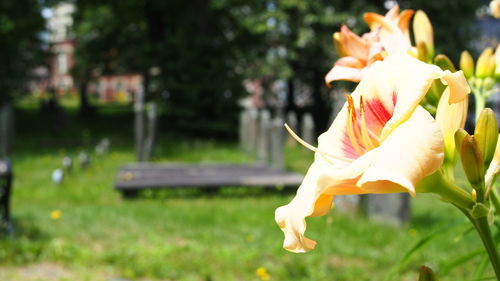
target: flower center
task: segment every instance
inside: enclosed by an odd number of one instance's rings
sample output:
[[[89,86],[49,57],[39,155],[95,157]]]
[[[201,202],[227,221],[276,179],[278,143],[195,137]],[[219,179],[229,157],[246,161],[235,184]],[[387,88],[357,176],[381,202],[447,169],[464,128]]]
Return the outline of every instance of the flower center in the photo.
[[[379,136],[375,133],[367,126],[365,110],[365,105],[364,101],[363,96],[360,96],[359,107],[359,111],[356,110],[352,96],[346,95],[347,104],[348,104],[346,129],[347,133],[350,143],[356,152],[361,155],[379,146],[380,145]]]

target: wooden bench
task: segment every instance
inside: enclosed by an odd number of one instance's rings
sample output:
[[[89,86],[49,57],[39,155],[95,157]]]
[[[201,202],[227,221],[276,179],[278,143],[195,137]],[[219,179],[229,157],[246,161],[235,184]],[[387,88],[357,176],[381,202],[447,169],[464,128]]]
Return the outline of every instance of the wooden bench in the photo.
[[[224,186],[230,187],[235,186],[261,187],[278,186],[297,186],[302,182],[303,176],[295,173],[275,169],[262,165],[218,164],[161,164],[139,163],[137,164],[132,164],[121,167],[117,174],[115,184],[115,188],[123,193],[125,197],[134,196],[139,190],[148,189],[197,187],[206,188],[216,188]]]

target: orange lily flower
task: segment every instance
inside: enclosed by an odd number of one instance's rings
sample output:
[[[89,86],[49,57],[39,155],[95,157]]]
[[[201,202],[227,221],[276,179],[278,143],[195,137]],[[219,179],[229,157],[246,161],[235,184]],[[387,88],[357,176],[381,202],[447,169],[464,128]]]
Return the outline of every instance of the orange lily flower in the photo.
[[[325,78],[327,84],[336,80],[347,80],[355,82],[359,82],[368,66],[372,63],[378,60],[382,60],[384,55],[382,46],[378,41],[378,31],[367,33],[361,37],[352,32],[347,26],[343,25],[341,28],[340,32],[335,32],[333,36],[337,52],[342,57],[337,61],[332,69],[328,73]]]
[[[325,77],[325,82],[329,85],[332,81],[339,80],[346,80],[355,82],[359,82],[370,65],[376,61],[382,60],[388,55],[400,52],[407,52],[411,47],[411,43],[409,35],[409,21],[414,13],[413,10],[405,10],[399,15],[399,6],[395,6],[384,16],[374,13],[367,13],[363,16],[370,27],[371,32],[365,34],[360,37],[352,32],[346,25],[342,26],[340,32],[336,32],[333,36],[337,52],[341,57],[335,64]]]
[[[379,193],[408,192],[414,197],[417,191],[417,184],[425,177],[434,173],[441,167],[444,157],[444,146],[443,135],[437,122],[419,103],[425,95],[434,79],[441,79],[447,86],[450,104],[462,102],[470,91],[462,72],[443,71],[439,67],[419,61],[406,54],[396,54],[387,57],[384,61],[374,63],[351,95],[346,96],[347,101],[328,131],[322,134],[318,140],[319,146],[315,148],[299,139],[305,145],[316,152],[314,161],[310,167],[294,199],[289,204],[276,209],[275,220],[285,235],[284,248],[293,252],[305,252],[315,248],[316,242],[304,236],[306,228],[305,217],[325,215],[332,206],[333,198],[337,195]]]

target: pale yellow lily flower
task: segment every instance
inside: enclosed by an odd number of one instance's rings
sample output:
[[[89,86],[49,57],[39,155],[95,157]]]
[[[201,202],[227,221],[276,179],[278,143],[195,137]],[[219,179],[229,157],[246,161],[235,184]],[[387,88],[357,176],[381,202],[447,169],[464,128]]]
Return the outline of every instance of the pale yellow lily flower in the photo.
[[[500,18],[500,0],[494,0],[492,1],[491,1],[489,6],[490,6],[491,13],[494,17],[499,18]]]
[[[275,220],[285,234],[284,248],[293,252],[305,252],[315,248],[316,242],[304,236],[306,228],[305,217],[325,215],[331,207],[334,195],[377,193],[408,192],[415,196],[417,183],[425,177],[437,171],[443,163],[444,153],[443,137],[440,129],[434,118],[418,104],[425,95],[434,79],[440,79],[448,85],[449,103],[461,102],[467,98],[468,87],[461,71],[454,73],[442,70],[437,66],[424,63],[405,54],[396,54],[388,57],[383,61],[374,63],[370,68],[354,92],[347,98],[347,102],[339,113],[328,131],[319,136],[318,148],[311,148],[316,151],[315,158],[293,200],[289,204],[276,209]]]
[[[409,35],[409,21],[413,14],[413,10],[404,10],[400,15],[399,10],[399,6],[395,5],[385,16],[374,13],[366,13],[364,16],[365,20],[371,28],[371,32],[359,36],[355,34],[346,26],[342,26],[340,32],[334,33],[333,38],[338,55],[341,57],[335,64],[325,77],[325,81],[327,85],[336,80],[343,80],[359,82],[370,65],[376,61],[382,60],[388,55],[399,52],[405,52],[409,51],[411,47],[411,43]]]

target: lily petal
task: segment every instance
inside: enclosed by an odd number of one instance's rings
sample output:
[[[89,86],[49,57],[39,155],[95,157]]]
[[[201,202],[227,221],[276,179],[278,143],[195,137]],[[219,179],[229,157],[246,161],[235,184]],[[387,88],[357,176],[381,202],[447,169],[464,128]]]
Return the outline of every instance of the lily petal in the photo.
[[[394,113],[382,132],[381,139],[385,139],[396,127],[409,118],[427,92],[433,80],[441,78],[450,87],[450,103],[455,103],[465,99],[470,89],[461,71],[454,73],[448,71],[444,71],[435,65],[427,64],[417,60],[406,54],[396,54],[387,57],[383,62],[375,62],[369,70],[370,75],[366,74],[354,93],[362,95],[368,99],[377,99],[381,100],[386,108],[394,108]],[[404,66],[405,70],[403,72],[400,66]],[[412,72],[412,76],[407,74]]]
[[[415,196],[415,186],[425,177],[437,171],[442,164],[444,156],[443,149],[443,140],[439,127],[430,114],[419,105],[409,119],[395,129],[383,143],[377,148],[378,152],[377,156],[358,182],[357,186],[368,193],[397,192],[407,191],[413,196]]]
[[[325,77],[325,81],[328,86],[332,81],[340,80],[346,80],[355,82],[359,82],[362,77],[362,70],[365,65],[362,61],[354,57],[343,57],[337,61],[332,69],[328,73]]]
[[[347,26],[343,25],[342,24],[340,32],[340,41],[342,46],[342,50],[349,56],[352,56],[361,59],[365,59],[368,55],[368,46],[364,40],[356,34],[351,31]]]
[[[364,155],[349,165],[341,169],[337,169],[323,159],[321,155],[316,154],[315,160],[309,169],[293,200],[287,205],[278,208],[275,213],[275,220],[284,233],[285,237],[283,247],[289,251],[299,253],[311,250],[315,247],[316,242],[304,236],[306,228],[306,217],[326,215],[332,205],[334,194],[360,194],[364,192],[355,186],[356,181],[372,160],[374,153],[372,152]]]

